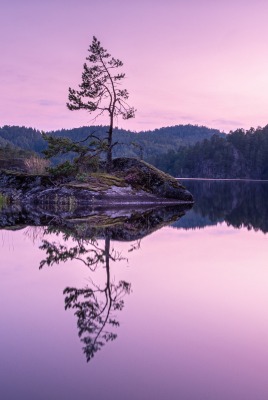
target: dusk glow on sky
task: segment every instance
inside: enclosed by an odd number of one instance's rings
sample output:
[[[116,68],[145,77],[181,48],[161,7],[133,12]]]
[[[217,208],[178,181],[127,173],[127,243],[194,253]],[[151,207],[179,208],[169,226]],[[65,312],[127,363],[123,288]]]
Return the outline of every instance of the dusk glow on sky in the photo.
[[[118,120],[118,127],[139,131],[180,124],[197,124],[219,129],[228,132],[232,129],[265,126],[268,122],[268,26],[267,22],[268,0],[227,0],[223,1],[203,0],[137,0],[132,2],[124,0],[9,0],[2,0],[0,18],[1,50],[0,79],[1,88],[0,105],[0,125],[17,125],[49,130],[107,123],[105,117],[92,121],[93,116],[83,111],[69,111],[66,106],[69,86],[77,88],[81,80],[82,67],[94,34],[111,54],[125,62],[122,71],[126,73],[124,85],[130,92],[129,104],[137,109],[136,118],[128,121]]]

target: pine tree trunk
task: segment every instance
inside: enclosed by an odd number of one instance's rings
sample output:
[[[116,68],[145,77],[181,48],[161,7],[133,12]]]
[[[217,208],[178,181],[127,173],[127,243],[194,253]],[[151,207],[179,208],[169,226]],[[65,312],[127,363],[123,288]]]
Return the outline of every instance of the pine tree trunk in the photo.
[[[108,146],[106,158],[106,172],[110,172],[112,168],[112,143],[113,125],[113,116],[111,113],[110,118],[110,124],[108,134]]]

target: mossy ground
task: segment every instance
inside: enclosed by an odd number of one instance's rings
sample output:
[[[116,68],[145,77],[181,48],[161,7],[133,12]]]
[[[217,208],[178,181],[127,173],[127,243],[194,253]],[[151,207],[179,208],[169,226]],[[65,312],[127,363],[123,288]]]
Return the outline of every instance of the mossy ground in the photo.
[[[6,196],[5,196],[0,193],[0,210],[6,205],[8,204],[8,200]]]
[[[77,188],[86,189],[97,192],[101,191],[105,191],[109,189],[109,188],[113,186],[122,187],[128,186],[123,177],[118,177],[118,176],[105,173],[91,173],[89,174],[84,174],[79,180],[79,178],[67,184],[65,186],[73,188]]]

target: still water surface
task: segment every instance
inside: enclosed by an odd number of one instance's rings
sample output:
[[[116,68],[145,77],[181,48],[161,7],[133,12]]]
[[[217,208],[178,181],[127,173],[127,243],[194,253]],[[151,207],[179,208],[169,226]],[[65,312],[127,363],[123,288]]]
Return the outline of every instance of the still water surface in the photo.
[[[174,221],[182,212],[165,211],[166,221],[173,220],[167,226],[158,215],[142,217],[133,225],[129,219],[124,225],[109,226],[98,230],[78,221],[74,225],[20,226],[0,230],[1,262],[0,267],[1,325],[0,398],[5,400],[58,399],[157,399],[214,400],[223,399],[264,400],[268,398],[268,249],[267,242],[268,220],[268,183],[222,182],[183,182],[195,196],[196,204],[184,216]]]

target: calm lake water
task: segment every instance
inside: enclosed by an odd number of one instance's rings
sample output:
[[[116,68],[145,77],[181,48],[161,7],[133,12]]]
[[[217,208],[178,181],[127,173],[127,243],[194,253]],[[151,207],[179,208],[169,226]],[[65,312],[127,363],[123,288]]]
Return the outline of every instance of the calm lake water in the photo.
[[[52,219],[43,226],[25,226],[26,216],[17,217],[15,227],[9,214],[5,217],[9,228],[0,230],[1,261],[0,268],[1,323],[0,360],[0,398],[6,400],[110,399],[227,400],[264,400],[268,398],[268,235],[268,183],[248,182],[183,181],[195,197],[195,206],[190,210],[160,210],[133,217],[130,211],[113,210],[114,226],[102,209],[100,225],[96,210],[89,217],[65,221]]]

